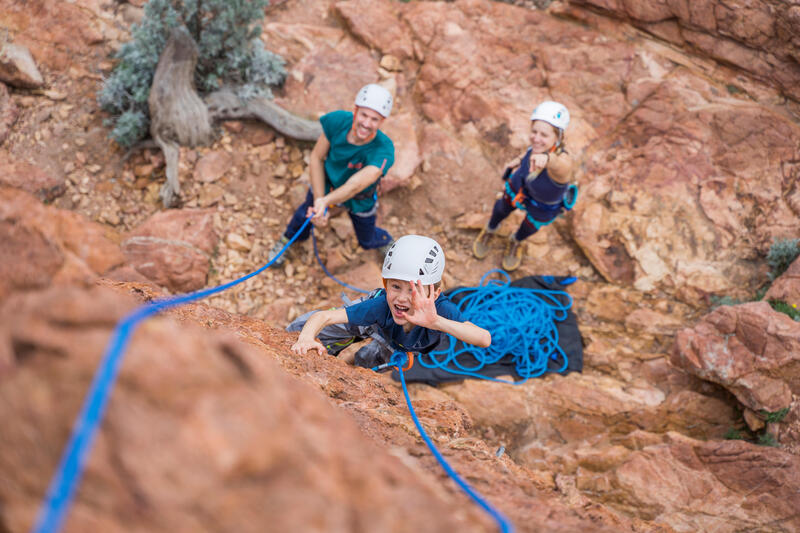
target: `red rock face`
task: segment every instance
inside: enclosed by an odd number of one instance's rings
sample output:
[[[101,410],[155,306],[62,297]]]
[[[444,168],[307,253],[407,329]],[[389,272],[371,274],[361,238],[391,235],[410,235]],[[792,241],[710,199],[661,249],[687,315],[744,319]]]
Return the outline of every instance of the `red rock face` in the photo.
[[[734,306],[722,306],[708,315],[693,329],[681,331],[678,335],[672,361],[676,365],[704,379],[718,383],[733,393],[742,404],[754,411],[775,412],[791,406],[794,397],[800,390],[800,324],[783,314],[774,311],[765,301]]]
[[[295,0],[271,3],[263,29],[268,48],[286,56],[289,79],[276,93],[281,104],[305,117],[352,106],[354,94],[364,83],[381,81],[396,94],[393,115],[381,126],[395,141],[397,162],[384,181],[378,223],[393,233],[430,233],[446,248],[448,285],[474,284],[495,262],[473,260],[468,249],[500,191],[502,164],[526,149],[531,108],[545,98],[568,104],[572,117],[566,139],[581,190],[576,210],[526,241],[524,265],[516,274],[569,273],[581,277],[571,288],[584,342],[585,373],[541,378],[518,387],[479,382],[409,389],[419,416],[448,462],[522,531],[797,531],[800,410],[797,406],[797,324],[759,304],[721,308],[704,317],[713,294],[747,298],[767,279],[763,255],[775,238],[796,238],[800,205],[797,105],[778,90],[730,66],[739,61],[756,73],[769,61],[776,84],[795,75],[773,39],[795,40],[796,8],[774,3],[774,35],[759,3],[602,2],[603,9],[626,13],[685,51],[648,38],[617,20],[554,2],[547,12],[482,0],[429,2]],[[0,531],[28,531],[114,322],[143,301],[232,279],[257,268],[307,188],[306,159],[310,150],[252,123],[229,122],[215,146],[181,152],[185,206],[214,206],[212,210],[158,211],[164,158],[142,151],[128,159],[108,144],[94,95],[123,34],[124,6],[99,0],[0,2],[0,24],[31,50],[51,86],[41,92],[13,90],[0,106],[0,122],[14,128],[3,147],[0,206]],[[294,246],[284,269],[268,271],[240,290],[148,321],[136,333],[65,531],[495,531],[494,524],[448,481],[416,433],[396,382],[330,357],[290,353],[295,336],[278,330],[301,311],[338,305],[341,287],[321,273],[308,242]],[[340,216],[316,234],[322,256],[336,276],[364,289],[380,285],[380,260],[358,249],[348,217]],[[51,176],[69,175],[61,212],[35,199]],[[797,262],[773,285],[769,295],[793,301]],[[87,215],[131,231],[122,240],[111,227],[88,221]],[[696,53],[701,48],[727,60],[724,66]],[[519,222],[518,212],[499,232],[507,236]],[[770,436],[781,447],[757,446],[758,438]],[[97,281],[99,275],[149,283]],[[44,154],[55,174],[35,166]],[[726,441],[739,431],[748,441]],[[495,238],[494,259],[503,247]]]
[[[262,531],[266,528],[284,531],[492,531],[489,520],[459,494],[441,489],[437,467],[412,437],[399,390],[385,382],[377,389],[357,375],[367,371],[343,368],[332,358],[320,358],[292,364],[299,374],[322,379],[314,387],[288,375],[271,359],[276,350],[285,353],[288,335],[262,326],[261,331],[273,340],[260,341],[250,333],[247,345],[228,333],[214,333],[161,317],[143,325],[133,340],[111,400],[75,505],[68,518],[65,531],[116,530],[123,528],[100,502],[114,500],[115,511],[128,515],[123,529],[144,528],[153,532],[205,527],[194,506],[201,501],[219,530]],[[5,420],[17,418],[15,426],[5,430],[0,462],[10,482],[0,486],[4,523],[11,531],[30,530],[37,504],[44,490],[112,326],[131,306],[131,300],[100,286],[87,291],[60,289],[17,297],[0,309],[0,345],[8,350],[11,364],[0,381],[0,412]],[[550,531],[565,532],[590,524],[529,483],[527,493],[507,489],[493,498],[503,510],[514,505]],[[524,472],[486,450],[479,454],[455,450],[448,455],[466,472],[489,474],[494,469],[512,469],[493,474],[524,481]],[[439,399],[417,402],[422,417],[439,421],[438,438],[464,428],[464,414],[443,408]],[[361,421],[362,429],[343,410],[335,408],[319,389],[358,399],[347,409]],[[205,323],[238,321],[202,306],[187,311]],[[612,531],[598,515],[593,531]],[[395,442],[394,448],[379,445],[383,437]],[[395,447],[404,441],[412,453]],[[23,418],[12,416],[22,409],[29,414]]]
[[[142,274],[149,279],[176,292],[186,292],[199,289],[205,285],[209,267],[209,258],[218,239],[212,227],[211,210],[193,209],[167,211],[155,214],[126,236],[121,246],[127,261]]]
[[[800,43],[800,7],[791,3],[762,0],[751,2],[726,2],[711,0],[689,3],[653,1],[633,2],[612,2],[592,0],[578,0],[569,3],[574,6],[590,6],[608,12],[679,46],[693,48],[716,60],[731,64],[778,88],[788,96],[798,100],[800,96],[800,68],[798,64],[798,47]]]

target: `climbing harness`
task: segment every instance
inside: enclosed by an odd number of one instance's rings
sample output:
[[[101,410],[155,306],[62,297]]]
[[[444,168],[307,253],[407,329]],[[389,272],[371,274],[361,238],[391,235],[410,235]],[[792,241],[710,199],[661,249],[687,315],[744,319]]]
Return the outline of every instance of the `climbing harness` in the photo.
[[[527,221],[537,230],[553,222],[556,217],[544,222],[535,219],[529,212],[524,204],[524,199],[530,201],[535,207],[549,211],[559,211],[563,209],[567,211],[571,210],[574,206],[577,200],[578,194],[578,187],[574,184],[569,184],[560,203],[552,204],[548,204],[540,202],[525,194],[523,185],[518,192],[514,192],[510,185],[509,180],[505,180],[505,194],[511,199],[510,202],[514,207],[521,210],[525,213]]]
[[[407,361],[409,356],[401,352],[394,352],[389,365],[397,367],[408,409],[414,423],[423,440],[442,468],[472,500],[487,512],[497,523],[502,533],[513,533],[513,528],[509,520],[487,502],[465,482],[443,457],[426,433],[413,408],[404,376],[404,371],[411,367]]]
[[[568,357],[560,346],[558,332],[555,322],[564,320],[572,303],[572,297],[565,291],[511,287],[508,273],[494,268],[483,275],[478,286],[458,289],[449,294],[451,299],[460,294],[464,295],[458,302],[463,318],[489,331],[492,336],[492,344],[485,349],[462,343],[451,336],[448,349],[418,355],[417,362],[425,368],[440,368],[451,373],[481,379],[517,385],[548,372],[562,372],[568,367]],[[485,376],[479,373],[484,367],[498,362],[510,353],[517,372],[522,379],[515,383]],[[501,273],[506,281],[486,278],[493,273]],[[566,286],[576,279],[567,277],[561,284]]]

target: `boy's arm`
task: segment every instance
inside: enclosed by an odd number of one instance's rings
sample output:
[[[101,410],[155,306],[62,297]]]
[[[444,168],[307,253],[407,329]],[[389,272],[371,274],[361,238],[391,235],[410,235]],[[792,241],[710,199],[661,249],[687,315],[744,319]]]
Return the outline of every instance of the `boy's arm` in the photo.
[[[445,318],[438,314],[435,305],[435,301],[441,291],[430,288],[429,292],[419,280],[411,283],[413,287],[411,312],[406,314],[406,318],[413,324],[447,333],[464,342],[479,347],[488,347],[491,343],[491,335],[489,331],[467,321],[461,322]]]
[[[316,349],[319,355],[323,355],[327,352],[326,348],[315,338],[323,328],[328,325],[348,322],[347,314],[345,308],[339,308],[323,311],[319,311],[311,315],[303,327],[296,342],[292,345],[291,350],[298,355],[304,355],[309,349]]]
[[[491,345],[491,335],[489,331],[474,324],[468,321],[460,322],[445,318],[441,316],[437,315],[437,319],[430,327],[430,329],[435,329],[451,335],[465,343],[480,347],[485,348]]]

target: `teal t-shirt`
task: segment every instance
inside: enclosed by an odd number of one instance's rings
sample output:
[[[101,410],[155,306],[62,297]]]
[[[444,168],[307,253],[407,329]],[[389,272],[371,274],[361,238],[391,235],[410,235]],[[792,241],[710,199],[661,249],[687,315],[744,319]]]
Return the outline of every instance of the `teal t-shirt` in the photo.
[[[385,175],[394,162],[394,147],[390,138],[379,130],[373,140],[364,145],[353,145],[347,141],[347,135],[353,124],[353,112],[340,110],[323,115],[320,120],[325,135],[331,146],[324,164],[326,183],[326,193],[341,186],[354,174],[366,166],[374,166],[381,169],[381,176]],[[355,213],[368,211],[375,205],[375,193],[379,179],[374,183],[343,204],[346,208]]]

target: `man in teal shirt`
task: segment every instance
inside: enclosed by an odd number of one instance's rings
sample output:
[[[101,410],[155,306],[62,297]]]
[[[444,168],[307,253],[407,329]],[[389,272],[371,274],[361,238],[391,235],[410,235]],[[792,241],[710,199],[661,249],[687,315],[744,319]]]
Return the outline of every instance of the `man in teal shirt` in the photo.
[[[388,90],[376,84],[369,84],[362,88],[356,96],[354,111],[335,111],[322,116],[320,120],[323,130],[311,153],[309,162],[310,186],[306,199],[296,210],[281,238],[270,251],[269,260],[273,259],[310,215],[312,223],[318,226],[326,226],[328,219],[327,207],[334,205],[342,205],[347,209],[359,243],[363,249],[386,248],[392,241],[391,234],[375,225],[377,208],[377,186],[381,177],[385,175],[394,162],[394,147],[392,141],[379,128],[385,118],[389,116],[392,106],[392,97]],[[310,227],[306,226],[296,240],[301,241],[309,237]],[[281,264],[285,256],[281,256],[275,263]]]

